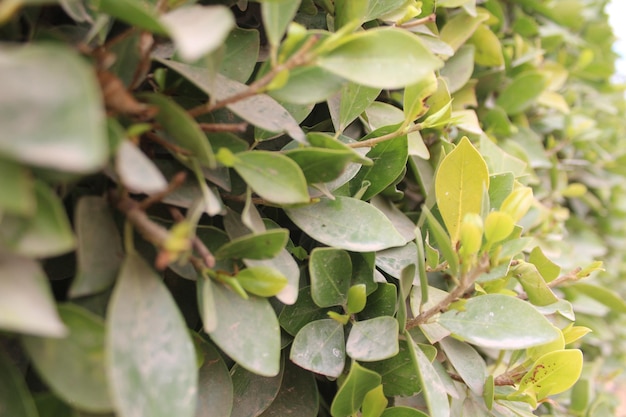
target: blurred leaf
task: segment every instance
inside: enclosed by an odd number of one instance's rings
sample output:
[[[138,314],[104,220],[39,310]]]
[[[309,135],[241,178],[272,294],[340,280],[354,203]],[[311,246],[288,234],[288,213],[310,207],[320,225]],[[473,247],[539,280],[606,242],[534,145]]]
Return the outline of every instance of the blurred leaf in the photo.
[[[474,63],[475,45],[467,44],[459,48],[459,49],[446,63],[440,72],[442,77],[446,79],[450,93],[454,93],[460,90],[470,79],[474,70]]]
[[[34,192],[34,182],[32,176],[27,168],[9,159],[0,158],[0,212],[18,215],[27,216],[33,215],[36,209],[36,204]]]
[[[287,278],[274,268],[265,266],[253,266],[240,271],[235,277],[240,284],[247,292],[263,297],[269,297],[277,295],[287,284]]]
[[[383,28],[360,32],[350,35],[337,47],[319,57],[317,61],[318,65],[349,80],[369,87],[388,88],[398,88],[415,83],[433,71],[439,69],[443,63],[429,51],[419,40],[415,35],[395,28]]]
[[[369,5],[369,0],[335,0],[335,31],[351,23],[359,25],[364,22],[366,12]]]
[[[257,194],[271,202],[279,204],[296,204],[309,202],[309,197],[306,186],[306,180],[299,166],[291,159],[278,153],[265,151],[250,151],[236,154],[236,160],[233,167],[237,172]]]
[[[466,300],[463,311],[450,310],[444,313],[436,321],[452,332],[457,339],[466,341],[477,346],[499,349],[518,349],[535,346],[550,342],[559,336],[558,330],[542,315],[528,303],[511,296],[496,294],[490,294]]]
[[[324,375],[335,378],[341,375],[344,367],[345,357],[345,345],[343,325],[334,319],[323,319],[310,322],[300,329],[293,341],[290,352],[290,360],[302,368]]]
[[[49,286],[47,278],[38,263],[34,260],[0,251],[0,328],[5,330],[47,337],[62,337],[67,334],[67,330],[57,313],[52,293]]]
[[[67,304],[59,307],[59,313],[69,332],[68,336],[60,339],[29,336],[23,337],[23,344],[39,374],[46,383],[56,394],[74,407],[87,411],[99,413],[111,411],[113,407],[108,392],[108,383],[105,372],[105,330],[103,321],[98,317],[75,305]]]
[[[268,94],[278,100],[298,104],[305,104],[321,102],[327,99],[338,91],[345,84],[345,80],[338,76],[319,67],[297,67],[289,72],[289,77],[285,85],[279,88],[270,90]]]
[[[458,242],[461,220],[469,213],[480,213],[481,207],[481,197],[484,189],[489,189],[489,176],[486,163],[467,138],[463,138],[457,147],[444,158],[439,167],[435,182],[435,191],[438,206],[453,243]]]
[[[191,339],[180,312],[170,294],[154,271],[136,254],[128,254],[124,262],[108,308],[106,327],[107,368],[112,399],[116,410],[123,416],[139,416],[148,414],[155,417],[175,415],[181,417],[194,417],[197,398],[197,376],[196,357]]]
[[[504,65],[504,58],[502,52],[502,47],[498,38],[494,32],[485,24],[480,24],[475,31],[469,40],[469,43],[474,45],[476,49],[475,50],[474,59],[476,64],[488,67],[500,67]]]
[[[464,13],[460,13],[454,16],[452,19],[448,20],[440,32],[440,38],[452,47],[454,51],[457,51],[472,35],[480,25],[483,22],[489,18],[488,13],[481,12],[476,16],[472,16]]]
[[[501,92],[496,101],[496,104],[506,111],[507,115],[514,115],[522,112],[528,109],[535,102],[546,87],[546,79],[543,74],[537,71],[527,71],[516,76],[508,86]]]
[[[196,121],[179,105],[165,96],[158,94],[143,94],[141,98],[159,109],[155,119],[167,133],[169,138],[178,145],[187,150],[205,166],[210,167],[215,167],[215,158],[209,142],[206,136],[202,131]]]
[[[314,248],[310,255],[309,270],[311,285],[311,290],[312,298],[319,307],[328,307],[345,304],[350,286],[350,278],[352,275],[352,266],[350,256],[346,251],[333,248]]]
[[[397,406],[391,407],[386,409],[380,417],[428,417],[427,415],[420,411],[416,409],[404,406]]]
[[[245,300],[223,285],[212,285],[213,288],[217,326],[209,335],[222,351],[246,369],[259,375],[271,377],[277,375],[280,369],[280,329],[276,315],[267,299],[254,297]],[[236,328],[236,332],[231,331]]]
[[[231,370],[232,381],[234,389],[234,397],[238,400],[234,402],[232,411],[230,417],[255,417],[260,415],[264,410],[268,408],[278,394],[283,378],[284,366],[281,366],[278,375],[270,377],[261,376],[246,370],[240,366],[236,364]]]
[[[121,20],[133,26],[141,28],[157,35],[167,35],[168,31],[164,24],[159,21],[158,10],[156,6],[152,1],[144,0],[101,0],[97,5],[98,12],[99,11]]]
[[[350,370],[345,380],[337,392],[332,402],[330,410],[333,417],[348,417],[353,415],[359,411],[367,393],[378,386],[381,382],[381,376],[375,372],[361,366],[354,360],[350,366]]]
[[[260,233],[247,235],[234,239],[220,247],[215,254],[217,259],[223,259],[234,258],[239,259],[243,258],[254,259],[267,259],[272,258],[278,254],[286,245],[288,238],[288,230],[284,229],[277,229]]]
[[[235,25],[235,21],[231,12],[227,7],[220,5],[207,6],[197,5],[183,5],[172,10],[160,17],[161,24],[166,28],[174,42],[181,57],[185,61],[190,62],[195,61],[214,50],[223,44],[229,33]]]
[[[167,189],[168,184],[162,173],[146,155],[128,140],[124,140],[118,147],[116,153],[116,171],[120,178],[121,182],[130,192],[137,193],[153,194],[163,192]]]
[[[380,250],[390,247],[403,245],[406,241],[395,229],[389,220],[378,210],[369,204],[359,200],[347,197],[338,196],[333,200],[323,198],[317,203],[298,208],[291,208],[285,210],[290,219],[307,234],[320,242],[338,248],[358,252],[368,252]],[[368,224],[367,228],[361,227]]]
[[[300,5],[300,0],[274,0],[272,1],[264,1],[261,5],[261,11],[264,30],[270,45],[277,47],[282,39],[289,24],[294,17]]]
[[[616,312],[622,313],[626,313],[626,303],[618,293],[610,289],[602,286],[584,283],[577,283],[570,287],[581,293],[592,298],[597,301],[607,306]]]
[[[278,393],[273,402],[259,417],[283,417],[288,415],[292,415],[300,417],[314,417],[318,416],[319,401],[317,388],[315,379],[313,374],[295,365],[290,361],[286,361],[282,384]]]
[[[37,410],[30,392],[19,370],[5,354],[3,350],[0,350],[0,404],[2,404],[1,416],[6,417],[38,417]]]
[[[107,161],[108,153],[105,117],[99,85],[92,69],[73,49],[51,43],[44,45],[10,46],[6,44],[0,48],[0,85],[2,92],[0,96],[0,152],[4,155],[26,164],[62,171],[77,173],[91,173],[103,167]]]
[[[399,352],[398,339],[398,321],[392,317],[378,317],[367,320],[359,321],[354,323],[349,334],[346,346],[346,354],[355,360],[371,362],[383,360],[394,356]]]
[[[230,33],[225,42],[225,52],[219,69],[220,73],[233,80],[244,83],[250,78],[256,64],[259,52],[260,38],[259,31],[252,29],[243,29],[236,26]]]
[[[196,337],[195,343],[196,348],[203,357],[204,361],[198,371],[199,376],[198,385],[198,402],[195,417],[231,417],[231,410],[233,406],[233,385],[229,371],[219,352],[210,344],[206,342],[199,337]]]

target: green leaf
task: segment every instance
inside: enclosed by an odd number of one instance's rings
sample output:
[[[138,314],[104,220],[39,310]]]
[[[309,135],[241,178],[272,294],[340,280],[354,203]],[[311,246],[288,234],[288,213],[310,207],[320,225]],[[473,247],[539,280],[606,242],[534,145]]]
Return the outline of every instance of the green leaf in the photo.
[[[384,28],[358,32],[348,36],[340,45],[318,58],[317,64],[323,68],[356,83],[371,87],[384,88],[400,88],[417,82],[442,66],[442,61],[431,53],[420,41],[415,35],[399,29],[391,28]]]
[[[351,286],[348,292],[346,306],[346,314],[356,314],[362,311],[367,303],[366,284],[356,284]]]
[[[286,361],[282,383],[280,390],[272,403],[259,417],[284,417],[290,415],[301,417],[315,417],[318,415],[319,401],[319,396],[314,375],[288,361]]]
[[[383,142],[377,145],[368,152],[366,156],[374,161],[374,164],[370,166],[363,166],[351,184],[358,186],[368,180],[371,184],[360,199],[368,200],[381,192],[394,182],[402,173],[405,168],[408,157],[408,151],[407,136],[403,135]],[[396,129],[381,128],[364,137],[363,140],[378,137],[395,130]]]
[[[249,79],[255,67],[259,53],[260,39],[259,31],[252,29],[243,29],[236,26],[230,33],[225,42],[225,52],[220,67],[219,72],[230,79],[243,83]]]
[[[115,165],[115,169],[120,181],[130,192],[137,193],[153,194],[163,192],[167,189],[168,185],[167,181],[162,173],[152,161],[140,150],[128,140],[123,140],[118,146],[116,152]]]
[[[183,5],[161,16],[160,23],[166,28],[177,48],[178,53],[183,60],[189,62],[195,61],[210,53],[222,45],[235,24],[235,20],[231,11],[227,7],[220,5],[207,6],[197,5]]]
[[[355,360],[371,362],[383,360],[394,356],[399,352],[398,337],[398,321],[392,317],[378,317],[367,320],[355,322],[350,331],[346,345],[346,354]]]
[[[343,249],[358,252],[371,252],[405,244],[405,240],[395,229],[390,221],[378,210],[366,202],[348,197],[338,196],[333,200],[322,198],[319,203],[297,208],[291,208],[285,210],[290,219],[302,230],[317,241],[339,249]]]
[[[35,193],[37,210],[32,218],[24,218],[7,214],[0,221],[0,240],[13,250],[21,254],[36,257],[48,257],[63,254],[73,249],[75,245],[75,240],[64,208],[59,198],[45,183],[37,181],[35,185]]]
[[[435,192],[438,207],[451,238],[453,245],[458,242],[461,222],[467,213],[479,214],[481,210],[482,194],[484,189],[489,189],[489,175],[485,161],[465,136],[455,149],[447,155],[439,165],[435,181]]]
[[[385,395],[389,397],[398,396],[410,396],[420,391],[421,387],[417,373],[413,364],[413,358],[408,348],[407,341],[399,340],[399,350],[398,354],[388,359],[382,361],[366,363],[364,366],[377,372],[382,376],[382,382]]]
[[[571,288],[607,306],[616,312],[622,313],[626,313],[626,303],[618,293],[604,286],[584,283],[576,283]]]
[[[425,100],[430,96],[436,92],[438,83],[436,75],[432,73],[416,83],[408,86],[405,89],[403,97],[403,109],[405,122],[413,121],[425,113],[428,109],[425,105]],[[445,66],[442,71],[446,68]]]
[[[278,374],[280,369],[280,329],[276,315],[267,299],[254,297],[245,300],[223,285],[213,285],[215,307],[217,326],[210,334],[211,339],[217,344],[220,349],[244,368],[259,375],[266,376],[274,376]],[[233,331],[236,327],[237,331]]]
[[[299,166],[291,159],[286,156],[274,152],[264,151],[249,151],[236,154],[234,168],[253,190],[263,198],[271,202],[279,204],[295,204],[310,202],[306,184],[306,180]]]
[[[286,0],[275,0],[273,1],[266,1],[261,3],[261,11],[264,31],[270,44],[275,48],[279,45],[289,24],[293,19],[300,5],[300,1]]]
[[[479,26],[483,22],[489,18],[489,14],[485,12],[481,12],[475,16],[471,16],[465,13],[459,13],[449,20],[446,23],[440,32],[440,39],[451,46],[455,52],[468,40]]]
[[[407,339],[407,345],[410,353],[413,359],[414,369],[417,373],[423,390],[423,394],[426,400],[431,417],[449,417],[450,413],[450,407],[445,387],[431,362],[421,349],[417,347],[409,333],[405,330],[404,334]]]
[[[285,132],[299,142],[306,142],[304,133],[294,118],[286,109],[270,96],[263,94],[257,94],[246,99],[227,104],[228,109],[246,121],[260,128],[273,132]],[[225,100],[248,89],[247,85],[219,74],[212,78],[203,67],[189,65],[166,59],[154,58],[159,62],[179,73],[204,92],[217,101]]]
[[[105,412],[113,410],[108,391],[108,386],[105,370],[105,330],[103,321],[98,317],[75,305],[67,304],[59,307],[59,314],[69,331],[68,337],[58,339],[29,336],[23,337],[23,344],[39,374],[49,387],[61,398],[76,408],[92,412]]]
[[[451,94],[460,90],[470,79],[474,70],[474,59],[475,49],[474,45],[467,44],[460,47],[458,51],[448,60],[440,72],[441,76],[446,79],[449,90]]]
[[[72,48],[49,43],[45,45],[7,46],[0,47],[0,88],[2,92],[0,99],[0,153],[22,163],[62,171],[77,173],[91,173],[103,167],[108,159],[108,150],[105,117],[99,85],[92,69]]]
[[[328,100],[328,104],[333,124],[337,131],[341,132],[363,112],[367,108],[371,105],[379,94],[381,90],[378,88],[367,87],[353,82],[344,82],[340,92]]]
[[[79,200],[75,212],[75,225],[78,243],[77,252],[77,272],[69,291],[71,297],[79,297],[100,292],[113,285],[121,263],[123,255],[121,240],[108,203],[104,198],[92,196],[85,196]]]
[[[322,310],[313,300],[311,293],[311,288],[307,286],[300,289],[296,303],[285,307],[280,314],[279,319],[280,324],[285,331],[294,337],[300,330],[300,329],[310,322],[322,319],[327,318],[326,310]]]
[[[108,306],[106,328],[106,351],[108,355],[106,363],[112,399],[118,413],[126,417],[149,415],[156,417],[167,416],[193,417],[195,412],[198,377],[194,347],[182,316],[171,295],[158,276],[138,254],[129,254],[123,263],[117,283]]]
[[[332,402],[330,410],[333,417],[348,417],[354,415],[360,408],[367,393],[381,384],[381,376],[375,372],[361,366],[354,360],[351,365],[350,370],[345,380],[338,390]]]
[[[140,98],[157,107],[159,111],[155,117],[155,119],[167,133],[169,138],[178,145],[186,149],[205,166],[210,167],[215,167],[215,158],[209,142],[206,136],[202,131],[196,121],[179,105],[165,96],[158,94],[142,94]]]
[[[428,417],[428,415],[416,409],[404,406],[397,406],[395,407],[391,407],[386,409],[380,417]]]
[[[251,259],[267,259],[275,257],[285,246],[288,240],[289,233],[287,229],[276,229],[260,233],[247,235],[234,239],[220,247],[215,254],[216,259],[226,259],[231,258],[240,259],[244,258]]]
[[[345,84],[345,80],[334,74],[319,67],[296,67],[289,72],[289,77],[285,85],[279,88],[270,90],[268,94],[278,100],[290,103],[300,104],[304,105],[324,101],[337,92]]]
[[[475,345],[495,349],[520,349],[545,344],[559,337],[559,331],[540,313],[528,303],[514,297],[497,294],[489,294],[467,300],[464,305],[465,311],[450,310],[444,313],[438,318],[437,322],[452,332],[455,337]]]
[[[380,417],[384,411],[388,403],[388,401],[383,392],[383,388],[382,384],[371,390],[365,395],[362,405],[362,417]]]
[[[0,352],[0,404],[2,404],[2,410],[1,412],[3,417],[38,417],[37,410],[30,392],[19,370],[6,355],[3,348]]]
[[[195,346],[199,354],[201,354],[204,360],[198,371],[198,402],[195,417],[231,417],[231,410],[233,406],[233,385],[229,371],[227,366],[219,352],[211,345],[196,335],[195,342]]]
[[[438,248],[444,258],[448,263],[450,270],[453,275],[457,275],[459,264],[459,258],[457,253],[453,248],[450,237],[446,233],[443,227],[428,209],[424,205],[423,212],[428,222],[428,226],[430,233],[435,239]]]
[[[395,11],[403,6],[407,2],[404,0],[369,0],[366,14],[363,21],[368,21],[376,19]]]
[[[0,212],[25,216],[30,216],[34,214],[36,209],[36,204],[34,192],[34,181],[28,169],[17,162],[8,159],[0,158]]]
[[[158,11],[157,7],[153,2],[146,0],[100,0],[97,7],[98,11],[107,14],[131,25],[148,31],[157,35],[168,35],[167,29],[159,20]]]
[[[300,329],[293,341],[290,352],[290,360],[299,366],[310,371],[335,378],[341,375],[344,367],[345,359],[345,350],[344,329],[342,324],[333,319],[323,319],[310,322]]]
[[[517,75],[507,87],[501,92],[496,101],[496,104],[503,109],[509,115],[516,115],[526,110],[533,105],[546,87],[547,81],[544,75],[538,71],[528,71]]]
[[[50,289],[46,275],[36,261],[18,255],[0,252],[0,327],[4,330],[48,337],[62,337],[67,334],[67,330],[57,313],[53,295]]]
[[[476,64],[488,67],[500,67],[504,66],[504,59],[502,51],[502,47],[498,38],[494,32],[485,24],[480,24],[477,28],[468,42],[476,47],[475,51],[474,58]]]
[[[581,351],[577,349],[566,349],[551,352],[544,355],[537,360],[519,383],[518,392],[528,394],[538,401],[550,396],[566,391],[574,385],[581,375],[583,364],[583,355]]]
[[[547,258],[539,246],[536,246],[531,252],[529,258],[529,262],[535,266],[545,281],[546,282],[551,282],[559,276],[561,269],[560,267]]]
[[[489,193],[490,207],[495,210],[499,209],[502,203],[513,190],[514,176],[510,171],[506,173],[491,175],[489,185]]]
[[[522,286],[528,297],[528,300],[533,304],[539,306],[546,306],[555,303],[559,300],[546,283],[544,279],[534,265],[520,260],[517,265],[511,269],[511,273],[516,277]]]
[[[353,24],[358,26],[364,22],[365,15],[367,11],[369,0],[335,0],[335,31],[349,24]]]
[[[209,333],[215,330],[217,326],[217,318],[215,298],[212,280],[205,276],[197,276],[197,299],[198,309],[203,325],[203,330],[208,333]]]
[[[350,257],[346,251],[333,248],[314,248],[310,255],[309,268],[311,283],[311,290],[312,298],[319,307],[329,307],[337,305],[342,305],[346,303],[350,285],[350,279],[352,275],[352,265]]]
[[[265,266],[253,266],[245,269],[239,272],[235,277],[240,284],[248,292],[263,297],[269,297],[277,295],[287,284],[287,278],[274,268]]]
[[[300,167],[306,179],[309,184],[330,182],[338,177],[344,172],[347,165],[351,162],[355,162],[361,159],[356,153],[347,150],[329,149],[308,147],[304,148],[298,148],[286,151],[284,154],[296,162]]]
[[[487,369],[485,361],[475,349],[467,344],[450,337],[447,337],[439,342],[439,345],[445,354],[449,362],[455,369],[459,375],[467,385],[477,396],[483,396],[483,390],[487,376]]]
[[[368,296],[365,308],[358,315],[359,320],[366,320],[372,318],[384,316],[389,316],[393,317],[396,311],[397,298],[396,293],[396,286],[389,283],[382,283],[377,286],[375,291]]]
[[[281,366],[280,371],[277,375],[271,377],[261,376],[246,370],[239,365],[235,365],[231,370],[232,381],[234,389],[234,397],[238,400],[234,402],[232,411],[230,417],[255,417],[261,414],[273,401],[278,393],[282,383],[284,366]]]

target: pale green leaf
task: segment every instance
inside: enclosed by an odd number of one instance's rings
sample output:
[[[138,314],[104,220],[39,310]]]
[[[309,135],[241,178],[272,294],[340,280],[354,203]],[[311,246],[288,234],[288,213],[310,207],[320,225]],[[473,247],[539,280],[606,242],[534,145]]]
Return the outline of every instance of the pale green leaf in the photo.
[[[451,94],[460,90],[470,79],[474,70],[474,60],[475,46],[470,44],[461,46],[459,49],[446,63],[439,73],[447,80],[448,87]]]
[[[278,100],[285,102],[304,105],[320,102],[326,100],[338,91],[346,83],[344,79],[319,67],[297,67],[289,72],[289,77],[285,85],[279,88],[269,91],[268,94]]]
[[[49,387],[60,397],[77,408],[92,412],[101,413],[113,410],[108,391],[108,383],[105,370],[105,331],[104,322],[98,317],[75,305],[67,304],[59,307],[59,314],[69,331],[68,336],[58,339],[29,336],[23,337],[23,344],[39,374]]]
[[[311,282],[311,290],[312,298],[319,307],[328,307],[345,304],[350,286],[350,279],[352,275],[352,264],[349,254],[343,250],[332,248],[314,248],[310,255],[309,266],[309,271]]]
[[[381,384],[381,376],[375,372],[361,366],[355,361],[353,361],[346,379],[340,387],[332,402],[330,410],[333,417],[346,417],[353,416],[361,407],[367,393]]]
[[[391,28],[381,28],[355,33],[331,51],[319,57],[317,62],[320,66],[349,80],[369,87],[388,88],[398,88],[415,83],[441,67],[443,63],[428,50],[415,35],[399,29]]]
[[[323,197],[318,203],[298,208],[292,208],[285,210],[290,219],[308,235],[320,242],[338,248],[358,252],[371,252],[405,244],[405,240],[395,229],[390,221],[376,208],[363,201],[347,197],[337,196],[334,201]]]
[[[435,181],[435,192],[438,207],[451,238],[452,242],[457,242],[459,238],[460,227],[462,219],[469,213],[480,214],[483,189],[489,189],[489,175],[485,161],[465,136],[455,149],[447,155],[439,165]]]
[[[489,18],[489,14],[485,12],[477,13],[477,16],[472,16],[465,13],[460,13],[454,16],[452,19],[448,20],[440,32],[440,39],[449,45],[456,51],[468,40],[479,26],[483,22]]]
[[[260,36],[258,31],[253,29],[244,29],[237,27],[230,32],[225,42],[225,50],[219,70],[219,72],[229,78],[239,82],[244,83],[249,79],[255,67],[259,53],[260,41]]]
[[[123,417],[138,417],[148,415],[155,417],[163,416],[194,417],[197,398],[197,367],[193,343],[182,316],[171,295],[158,276],[145,261],[136,254],[129,254],[124,262],[107,311],[106,334],[107,368],[111,396],[117,412]]]
[[[518,349],[535,346],[547,343],[559,337],[560,332],[540,313],[530,304],[514,297],[497,294],[489,294],[467,300],[462,311],[451,310],[446,312],[439,317],[437,322],[452,332],[455,337],[475,345],[495,349]]]
[[[306,323],[296,335],[293,341],[290,352],[290,360],[299,366],[310,371],[335,378],[341,375],[344,367],[345,359],[345,350],[344,329],[342,324],[335,320],[331,319],[323,319]]]
[[[283,379],[284,366],[280,366],[280,371],[277,375],[270,377],[258,375],[243,368],[236,364],[231,370],[231,374],[234,391],[234,396],[237,400],[233,404],[232,411],[230,417],[255,417],[259,415],[271,404],[278,393]]]
[[[65,46],[50,43],[45,45],[28,44],[20,46],[6,44],[0,48],[0,126],[0,153],[23,163],[63,171],[79,173],[91,173],[103,167],[108,159],[108,149],[104,110],[99,86],[92,68],[76,51]]]
[[[487,378],[487,369],[485,361],[475,349],[469,345],[450,337],[447,337],[439,342],[439,345],[445,354],[447,358],[459,375],[471,390],[478,396],[482,396],[486,378]]]
[[[332,120],[336,130],[341,132],[363,112],[367,108],[371,105],[379,94],[381,90],[377,88],[368,87],[352,82],[345,82],[339,93],[328,99],[328,105]]]
[[[267,259],[275,257],[286,245],[288,238],[288,229],[277,229],[261,233],[246,235],[232,240],[219,248],[215,254],[217,259],[224,259],[233,258],[240,259],[244,258],[251,259]]]
[[[38,263],[31,259],[0,251],[0,327],[4,330],[48,337],[64,337],[67,333],[67,329],[61,320],[57,312],[53,296],[49,286],[47,278]]]
[[[154,2],[146,0],[100,0],[97,4],[97,10],[119,19],[133,26],[144,29],[152,33],[159,35],[168,35],[167,28],[159,21],[158,10]]]
[[[428,228],[432,237],[434,237],[438,249],[448,263],[451,273],[455,275],[458,271],[459,263],[459,257],[453,246],[450,238],[446,233],[443,227],[428,209],[425,206],[423,211],[428,223]]]
[[[528,71],[517,75],[507,87],[501,92],[496,101],[496,104],[505,110],[508,115],[515,115],[524,111],[531,107],[545,89],[547,82],[546,78],[540,71]]]
[[[502,67],[504,64],[504,59],[500,42],[496,34],[485,24],[480,24],[477,28],[468,42],[476,47],[474,57],[475,63],[482,66],[491,67]]]
[[[302,171],[294,161],[286,156],[274,152],[264,151],[250,151],[236,154],[234,168],[253,190],[263,198],[271,202],[279,204],[295,204],[310,202],[306,184],[306,180]]]
[[[346,354],[355,360],[371,362],[383,360],[394,356],[399,352],[398,337],[398,321],[392,317],[386,316],[373,318],[368,320],[355,322],[350,331],[346,345]]]
[[[116,171],[122,184],[131,192],[136,193],[153,194],[166,191],[168,185],[167,181],[161,172],[151,160],[140,150],[128,140],[124,140],[117,148],[115,161]]]
[[[213,289],[217,324],[216,329],[209,333],[211,338],[221,350],[243,367],[248,370],[262,376],[274,376],[278,374],[280,369],[280,330],[277,318],[268,300],[251,296],[247,301],[223,285],[212,285]],[[236,332],[231,331],[236,328]]]
[[[261,7],[261,11],[264,31],[270,44],[274,47],[277,47],[282,39],[289,24],[293,19],[300,5],[300,0],[277,0],[271,1],[262,2]]]
[[[180,56],[183,60],[188,62],[197,60],[221,46],[231,30],[235,25],[235,20],[232,13],[227,7],[220,5],[205,6],[199,5],[185,5],[160,16],[160,22],[167,30],[174,42]]]
[[[4,350],[0,350],[0,403],[2,406],[0,413],[3,417],[37,417],[39,416],[30,392],[19,370],[5,354]]]
[[[626,303],[622,297],[615,291],[604,286],[585,283],[576,283],[573,287],[576,291],[586,295],[605,305],[615,311],[621,313],[626,313]]]

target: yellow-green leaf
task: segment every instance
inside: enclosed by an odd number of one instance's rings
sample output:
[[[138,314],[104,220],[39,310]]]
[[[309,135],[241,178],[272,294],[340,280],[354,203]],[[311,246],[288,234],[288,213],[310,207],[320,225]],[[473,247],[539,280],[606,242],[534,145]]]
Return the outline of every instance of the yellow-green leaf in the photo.
[[[583,356],[581,351],[577,349],[567,349],[548,353],[538,359],[520,382],[518,392],[526,393],[534,397],[539,401],[549,396],[563,392],[571,388],[580,376],[582,370],[583,360]]]
[[[487,166],[484,159],[465,136],[456,148],[445,157],[438,170],[435,181],[435,191],[438,207],[453,242],[458,242],[461,221],[467,213],[480,213],[483,189],[488,189],[489,183],[489,176]]]

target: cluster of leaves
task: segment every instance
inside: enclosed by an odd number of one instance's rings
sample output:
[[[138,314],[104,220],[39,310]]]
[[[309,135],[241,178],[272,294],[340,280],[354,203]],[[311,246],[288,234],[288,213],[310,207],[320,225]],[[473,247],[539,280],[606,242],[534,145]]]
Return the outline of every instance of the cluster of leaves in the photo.
[[[126,0],[11,0],[0,3],[0,51],[0,416],[272,416],[395,417],[612,415],[616,401],[603,388],[622,358],[623,336],[611,328],[626,310],[617,278],[626,270],[622,248],[626,205],[622,115],[626,107],[621,91],[609,80],[613,72],[612,34],[600,0],[422,0],[266,0],[262,1]]]

